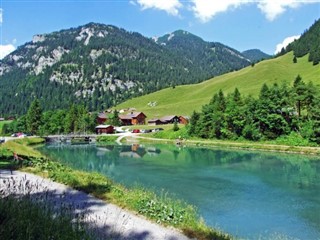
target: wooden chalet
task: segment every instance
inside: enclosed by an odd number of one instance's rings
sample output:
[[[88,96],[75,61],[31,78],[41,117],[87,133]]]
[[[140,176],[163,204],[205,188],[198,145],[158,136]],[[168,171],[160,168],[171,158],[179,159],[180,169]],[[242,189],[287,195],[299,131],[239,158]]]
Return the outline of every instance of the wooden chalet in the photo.
[[[161,120],[159,119],[151,119],[149,120],[148,121],[148,125],[159,125],[163,124]]]
[[[185,116],[179,116],[179,122],[180,124],[184,124],[184,125],[188,124],[189,120],[189,117]]]
[[[95,127],[96,133],[99,134],[110,134],[114,133],[114,127],[111,125],[99,125]]]
[[[107,118],[107,116],[105,112],[102,112],[98,114],[97,119],[97,123],[100,124],[104,124],[106,122]]]
[[[121,119],[122,125],[144,125],[145,123],[146,115],[142,112],[131,112],[131,113],[124,115],[120,115],[119,117],[120,121]]]
[[[172,124],[176,122],[177,123],[179,123],[179,117],[175,115],[170,115],[172,116],[166,116],[161,118],[160,120],[162,123],[163,124]]]

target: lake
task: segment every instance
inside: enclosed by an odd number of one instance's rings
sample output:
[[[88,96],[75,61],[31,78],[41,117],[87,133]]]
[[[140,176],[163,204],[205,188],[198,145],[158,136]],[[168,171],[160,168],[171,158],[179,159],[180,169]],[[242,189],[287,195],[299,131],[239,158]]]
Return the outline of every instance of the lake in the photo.
[[[64,145],[47,145],[39,150],[44,153],[76,169],[99,172],[129,187],[137,184],[158,192],[164,191],[197,207],[199,213],[208,225],[218,228],[239,238],[248,239],[320,239],[320,157],[292,154],[251,151],[237,150],[213,149],[190,147],[179,148],[173,145],[113,145],[102,147],[98,147],[94,145]]]

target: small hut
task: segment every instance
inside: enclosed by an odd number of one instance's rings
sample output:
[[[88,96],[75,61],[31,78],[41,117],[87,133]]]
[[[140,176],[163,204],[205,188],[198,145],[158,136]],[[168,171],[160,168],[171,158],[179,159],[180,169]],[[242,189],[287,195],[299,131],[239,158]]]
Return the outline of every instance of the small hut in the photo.
[[[96,133],[99,134],[110,134],[114,133],[114,127],[111,125],[99,125],[95,127]]]

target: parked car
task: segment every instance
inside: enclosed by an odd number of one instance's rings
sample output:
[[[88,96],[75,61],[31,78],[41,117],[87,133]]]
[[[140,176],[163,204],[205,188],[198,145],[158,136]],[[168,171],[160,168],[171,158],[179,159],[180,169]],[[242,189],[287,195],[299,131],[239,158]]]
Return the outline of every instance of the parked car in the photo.
[[[138,129],[134,129],[133,128],[132,133],[140,133],[140,130]]]
[[[152,132],[156,132],[163,131],[165,129],[161,128],[156,128],[152,130]]]
[[[21,132],[17,132],[19,133],[14,133],[10,136],[13,137],[17,137],[22,138],[27,136],[27,135]]]
[[[139,131],[142,133],[149,133],[153,130],[149,129],[144,129]]]

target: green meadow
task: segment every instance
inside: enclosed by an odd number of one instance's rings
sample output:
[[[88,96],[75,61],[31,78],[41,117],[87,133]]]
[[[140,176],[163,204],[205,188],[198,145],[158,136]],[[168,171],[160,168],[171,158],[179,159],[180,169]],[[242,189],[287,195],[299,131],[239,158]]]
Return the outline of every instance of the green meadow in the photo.
[[[320,65],[313,66],[312,62],[308,62],[308,55],[298,59],[298,63],[293,63],[293,53],[291,52],[283,56],[274,59],[266,60],[240,70],[228,73],[197,84],[178,86],[174,88],[167,88],[157,92],[143,96],[131,99],[114,107],[118,110],[133,107],[147,115],[148,119],[160,117],[167,115],[191,115],[194,110],[200,110],[203,105],[209,102],[213,95],[221,89],[226,93],[233,92],[235,88],[238,88],[242,95],[247,95],[258,96],[261,88],[264,83],[271,85],[275,83],[281,84],[283,83],[292,84],[298,73],[306,83],[311,81],[316,85],[320,84]],[[156,102],[155,106],[151,107],[147,104],[151,102]]]

